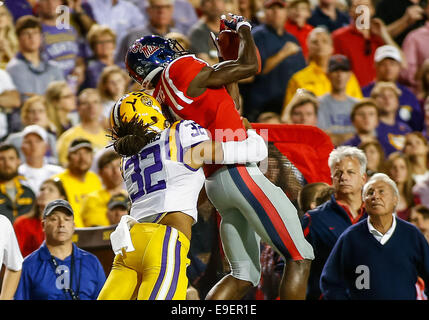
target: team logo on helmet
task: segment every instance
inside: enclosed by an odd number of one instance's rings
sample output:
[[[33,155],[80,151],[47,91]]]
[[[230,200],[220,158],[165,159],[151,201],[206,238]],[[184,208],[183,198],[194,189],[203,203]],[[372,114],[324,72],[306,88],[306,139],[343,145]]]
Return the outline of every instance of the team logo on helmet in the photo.
[[[141,121],[145,124],[150,124],[149,129],[158,133],[162,131],[168,124],[164,116],[163,116],[161,108],[158,102],[151,96],[141,91],[135,91],[124,95],[118,100],[112,109],[110,119],[112,129],[113,128],[121,127],[123,123],[127,123],[136,120]]]

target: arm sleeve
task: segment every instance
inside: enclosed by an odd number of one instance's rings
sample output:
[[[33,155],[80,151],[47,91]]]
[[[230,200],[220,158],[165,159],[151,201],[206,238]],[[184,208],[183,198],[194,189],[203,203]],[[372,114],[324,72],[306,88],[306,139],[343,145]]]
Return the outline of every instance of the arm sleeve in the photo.
[[[14,271],[18,271],[22,269],[22,265],[23,259],[19,246],[14,230],[10,221],[6,217],[0,222],[5,225],[4,231],[7,236],[7,240],[3,249],[4,250],[3,257],[4,257],[3,262],[6,268]]]
[[[327,260],[321,274],[320,283],[320,287],[323,295],[323,299],[328,300],[348,300],[349,298],[346,286],[344,285],[347,283],[344,277],[343,255],[344,253],[343,247],[344,241],[344,237],[340,236],[336,243]]]
[[[177,132],[170,132],[170,137],[174,134],[176,134],[176,143],[178,146],[178,150],[183,149],[182,153],[184,153],[189,149],[205,141],[210,140],[209,134],[208,134],[207,130],[194,121],[188,120],[184,120],[179,123],[171,128]],[[170,143],[173,141],[170,138]]]
[[[258,162],[264,160],[268,155],[268,149],[263,138],[257,134],[254,130],[247,130],[248,138],[245,140],[239,142],[231,141],[227,142],[223,142],[222,145],[224,155],[223,164],[246,163]]]

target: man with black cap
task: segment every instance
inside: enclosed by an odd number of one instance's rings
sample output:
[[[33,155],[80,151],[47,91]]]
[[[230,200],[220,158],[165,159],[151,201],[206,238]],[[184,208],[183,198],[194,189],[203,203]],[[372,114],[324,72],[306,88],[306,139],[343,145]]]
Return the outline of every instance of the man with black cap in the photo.
[[[337,146],[350,139],[353,137],[355,130],[350,120],[350,116],[353,106],[358,100],[348,95],[347,96],[346,87],[351,75],[351,70],[350,63],[347,57],[342,55],[334,55],[329,59],[327,76],[331,84],[331,92],[321,97],[320,102],[318,116],[318,127],[325,131],[331,138],[333,144]]]
[[[66,191],[70,204],[74,211],[74,221],[77,228],[84,227],[81,216],[81,207],[85,197],[92,192],[102,189],[102,184],[98,175],[93,172],[89,171],[91,167],[93,159],[93,148],[90,141],[82,138],[77,138],[72,141],[68,149],[68,156],[67,154],[68,165],[67,169],[60,173],[54,176],[59,178],[62,182]]]
[[[130,206],[130,202],[128,196],[127,196],[123,194],[118,194],[112,196],[107,205],[107,218],[109,222],[111,225],[118,224],[120,221],[122,216],[128,214],[128,213]]]
[[[67,201],[59,199],[51,202],[46,206],[43,215],[42,224],[45,235],[45,240],[40,248],[25,258],[23,265],[21,278],[15,296],[15,300],[95,300],[105,281],[105,274],[102,266],[96,256],[79,248],[74,244],[72,239],[75,229],[73,209]]]

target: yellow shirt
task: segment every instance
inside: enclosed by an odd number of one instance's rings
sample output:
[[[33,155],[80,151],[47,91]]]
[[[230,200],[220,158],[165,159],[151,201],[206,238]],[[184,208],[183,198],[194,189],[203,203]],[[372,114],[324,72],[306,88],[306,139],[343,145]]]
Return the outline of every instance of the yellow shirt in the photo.
[[[331,84],[326,74],[322,68],[317,65],[314,61],[310,61],[309,65],[305,68],[295,73],[289,81],[284,101],[283,108],[288,104],[294,95],[297,89],[301,88],[309,90],[319,97],[323,95],[331,92]],[[362,92],[357,79],[355,75],[352,72],[346,87],[346,94],[359,100],[363,98]]]
[[[74,212],[74,219],[76,228],[80,228],[84,227],[81,215],[81,210],[82,204],[85,198],[92,192],[100,190],[103,188],[102,183],[98,175],[93,172],[89,171],[87,172],[83,181],[82,181],[71,175],[69,169],[67,169],[61,173],[54,176],[59,178],[62,182],[64,186],[67,196],[69,202]]]
[[[86,139],[90,141],[95,152],[102,149],[111,143],[111,139],[106,136],[109,133],[105,130],[101,130],[96,134],[91,133],[87,131],[82,128],[81,124],[79,124],[67,130],[58,138],[56,146],[58,157],[60,162],[62,166],[67,167],[67,159],[68,149],[71,142],[76,138],[82,138]]]
[[[109,221],[107,217],[107,205],[112,196],[106,189],[102,189],[91,193],[85,198],[82,204],[81,215],[82,220],[85,227],[102,226],[108,226],[110,225]],[[122,193],[126,194],[125,191]]]

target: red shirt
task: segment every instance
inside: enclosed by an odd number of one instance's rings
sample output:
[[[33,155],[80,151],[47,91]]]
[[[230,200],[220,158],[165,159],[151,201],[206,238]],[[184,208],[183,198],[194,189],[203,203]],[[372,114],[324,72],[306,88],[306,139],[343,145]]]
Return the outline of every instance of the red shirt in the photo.
[[[161,78],[153,94],[160,103],[168,105],[180,118],[194,121],[206,129],[211,135],[211,140],[222,141],[240,141],[247,138],[240,116],[236,108],[233,100],[224,87],[220,88],[207,88],[204,93],[197,97],[189,97],[186,93],[191,82],[200,71],[208,64],[192,55],[187,55],[174,60],[162,73]],[[220,167],[219,165],[207,165],[203,167],[207,177]]]
[[[286,31],[290,33],[297,38],[298,41],[302,49],[303,54],[306,59],[308,58],[307,38],[309,34],[314,28],[314,27],[308,24],[306,24],[302,27],[300,27],[296,24],[287,20],[284,27]]]
[[[332,34],[334,49],[335,53],[347,56],[350,61],[352,69],[358,80],[361,87],[365,86],[375,79],[376,73],[374,59],[375,50],[380,46],[384,45],[384,41],[377,35],[371,34],[370,39],[366,40],[361,32],[355,28],[355,27],[352,23],[351,25],[337,29]]]
[[[17,217],[13,225],[16,235],[21,252],[24,258],[25,257],[34,251],[38,249],[44,240],[44,234],[41,219],[39,218],[22,215],[22,216]]]

